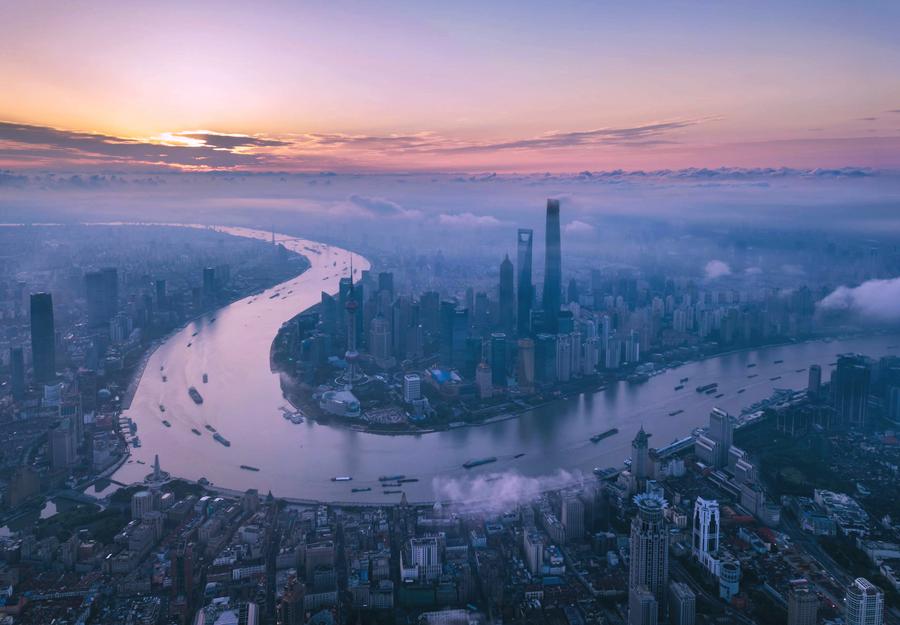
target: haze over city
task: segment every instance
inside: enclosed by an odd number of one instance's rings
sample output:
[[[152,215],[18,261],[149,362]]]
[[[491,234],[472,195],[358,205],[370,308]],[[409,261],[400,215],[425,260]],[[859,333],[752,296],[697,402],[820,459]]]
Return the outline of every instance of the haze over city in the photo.
[[[0,9],[0,459],[0,625],[491,625],[900,624],[900,46],[900,4],[889,2],[455,2],[95,2],[8,3]]]

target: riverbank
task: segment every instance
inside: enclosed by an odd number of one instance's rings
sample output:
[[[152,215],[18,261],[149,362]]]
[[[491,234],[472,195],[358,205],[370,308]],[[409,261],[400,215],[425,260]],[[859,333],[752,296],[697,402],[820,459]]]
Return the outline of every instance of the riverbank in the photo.
[[[305,417],[322,425],[341,427],[360,432],[385,436],[415,436],[463,428],[481,427],[516,419],[534,410],[561,403],[584,394],[600,394],[622,381],[619,376],[599,376],[599,382],[568,392],[564,392],[557,397],[485,418],[421,426],[409,422],[387,426],[369,423],[360,419],[343,417],[324,413],[312,397],[310,388],[298,383],[286,372],[280,371],[292,384],[287,390],[282,379],[283,396],[293,408],[303,413]],[[685,366],[713,359],[760,350],[818,342],[829,342],[867,338],[880,335],[877,333],[860,333],[845,335],[824,335],[808,337],[801,340],[786,340],[708,353],[700,357],[682,361],[675,366],[665,365],[656,370],[651,377],[670,370],[675,371]],[[521,401],[535,396],[517,396]],[[643,383],[636,383],[637,388]]]

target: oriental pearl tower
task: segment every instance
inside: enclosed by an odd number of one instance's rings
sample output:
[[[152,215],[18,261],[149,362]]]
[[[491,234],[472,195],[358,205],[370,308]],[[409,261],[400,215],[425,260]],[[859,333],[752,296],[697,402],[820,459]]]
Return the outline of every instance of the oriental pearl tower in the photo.
[[[345,359],[348,365],[348,371],[346,379],[346,386],[347,390],[352,390],[353,382],[358,378],[357,369],[357,364],[359,360],[359,352],[357,351],[356,320],[356,315],[358,311],[359,305],[356,301],[353,285],[353,273],[352,256],[351,254],[350,265],[350,288],[345,307],[347,312],[347,316],[348,330],[347,334],[348,340],[345,355]]]

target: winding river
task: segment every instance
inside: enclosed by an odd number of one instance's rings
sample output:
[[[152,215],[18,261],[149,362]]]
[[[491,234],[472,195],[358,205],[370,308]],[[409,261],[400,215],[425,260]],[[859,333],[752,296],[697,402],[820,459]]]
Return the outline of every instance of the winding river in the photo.
[[[141,481],[157,453],[164,471],[193,481],[205,477],[215,485],[236,491],[254,488],[283,497],[304,500],[371,503],[400,501],[400,494],[384,495],[377,478],[384,474],[404,474],[420,481],[403,485],[410,502],[434,501],[436,483],[457,480],[462,487],[474,477],[509,471],[533,478],[565,471],[589,473],[593,467],[619,465],[628,454],[631,439],[641,425],[652,434],[651,445],[660,447],[706,423],[710,409],[715,405],[737,413],[742,407],[769,396],[774,387],[805,388],[809,364],[821,364],[826,380],[837,353],[860,352],[876,357],[888,354],[897,337],[877,337],[827,342],[821,341],[743,351],[688,364],[655,377],[640,385],[617,384],[602,392],[591,393],[549,404],[507,421],[413,436],[385,436],[310,422],[296,425],[283,418],[282,407],[288,406],[269,363],[270,345],[282,323],[319,301],[321,292],[336,293],[340,277],[348,275],[351,255],[355,273],[370,268],[367,259],[343,249],[278,234],[276,240],[309,259],[311,266],[303,275],[199,318],[166,340],[150,356],[127,414],[137,423],[142,446],[133,450],[132,458],[112,477],[123,482]],[[218,232],[270,241],[271,233],[249,229],[217,227]],[[717,381],[724,396],[719,399],[694,392],[695,385]],[[496,455],[499,461],[468,470],[461,467],[466,460]],[[615,426],[619,433],[594,445],[588,438]],[[213,440],[207,424],[231,442],[230,448]],[[192,385],[203,395],[203,404],[195,404],[187,392]],[[683,376],[691,378],[683,390],[673,390]],[[332,482],[333,476],[353,476],[350,482]],[[241,469],[241,464],[259,468],[258,472]],[[351,489],[368,487],[373,490],[354,493]]]

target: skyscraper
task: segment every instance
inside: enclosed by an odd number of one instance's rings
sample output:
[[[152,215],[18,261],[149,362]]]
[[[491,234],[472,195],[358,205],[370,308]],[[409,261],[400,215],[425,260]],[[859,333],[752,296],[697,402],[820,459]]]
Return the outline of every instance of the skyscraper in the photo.
[[[515,307],[514,286],[514,268],[507,254],[500,266],[499,299],[500,327],[502,332],[511,334],[514,328],[514,311]]]
[[[545,251],[545,266],[542,305],[544,316],[544,331],[553,334],[558,333],[558,317],[560,306],[562,277],[561,270],[560,206],[558,200],[548,198],[546,212]]]
[[[492,333],[490,341],[490,348],[491,360],[490,364],[492,372],[492,386],[504,388],[507,386],[507,338],[505,333]]]
[[[847,588],[845,600],[845,613],[847,625],[883,625],[884,619],[884,595],[882,591],[866,579],[861,577],[855,579]]]
[[[719,408],[713,408],[710,414],[709,429],[709,437],[716,443],[715,462],[715,467],[722,467],[727,465],[729,451],[733,443],[733,436],[734,422],[732,417],[725,411]]]
[[[817,399],[821,391],[821,367],[818,365],[811,365],[809,368],[807,394],[810,399]]]
[[[869,364],[863,356],[857,355],[840,355],[831,377],[831,390],[832,398],[839,423],[845,427],[865,427],[867,419],[867,408],[871,371]]]
[[[720,513],[718,502],[714,500],[707,500],[698,496],[695,502],[693,517],[693,536],[692,551],[694,556],[704,568],[714,575],[718,575],[719,561],[718,555],[719,543]]]
[[[668,585],[668,529],[664,515],[667,504],[664,498],[656,494],[645,493],[634,496],[634,501],[637,506],[638,511],[631,524],[630,542],[629,594],[631,606],[631,595],[643,587],[652,593],[657,602],[661,614],[665,613],[666,594]]]
[[[11,388],[12,397],[16,400],[20,400],[24,398],[25,392],[25,367],[23,350],[20,346],[10,349]]]
[[[31,320],[32,359],[35,381],[40,384],[49,383],[55,379],[55,332],[52,297],[50,293],[36,293],[31,295],[30,305]]]
[[[634,481],[635,492],[642,492],[650,473],[649,442],[649,438],[641,425],[641,427],[632,442],[631,453],[631,459],[632,461],[631,470]]]
[[[533,229],[519,229],[517,237],[517,327],[519,337],[528,336],[531,332],[531,312],[534,296],[532,278],[532,255]]]

